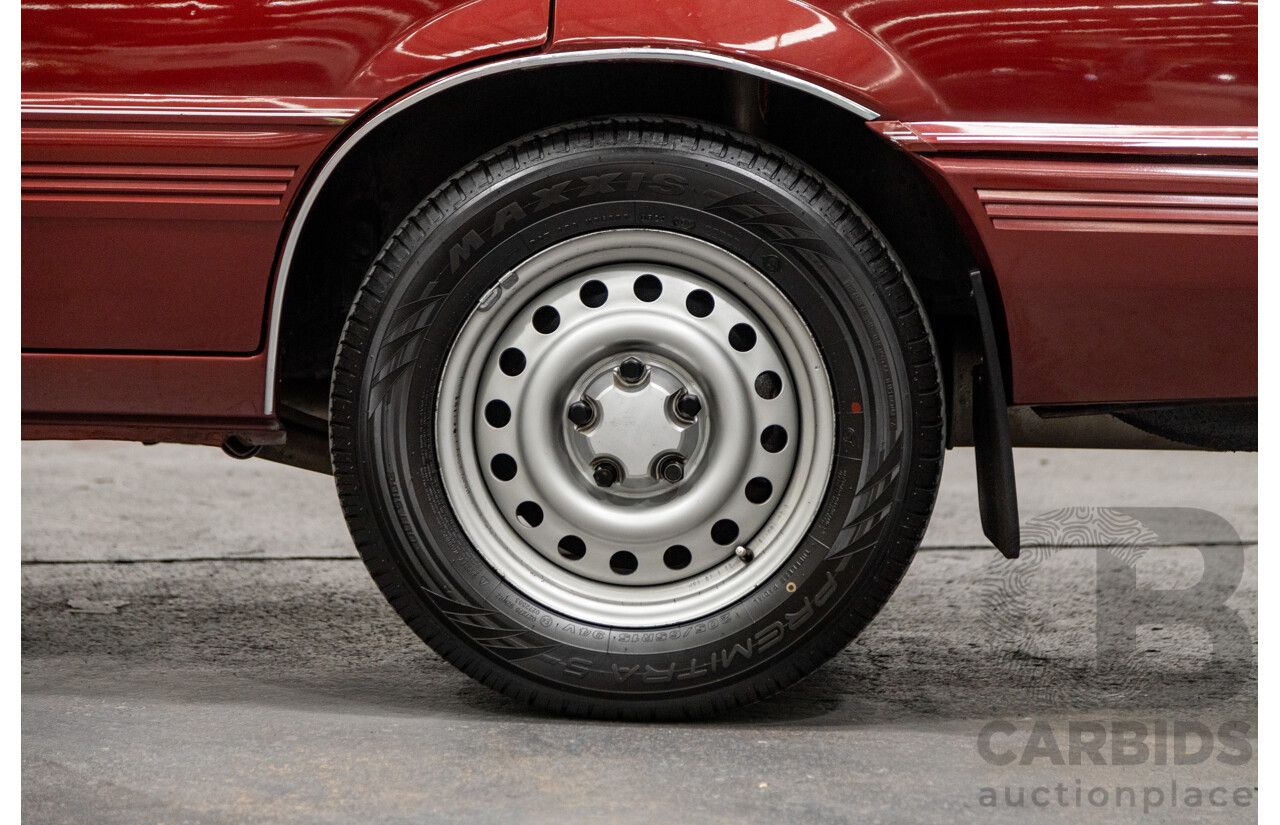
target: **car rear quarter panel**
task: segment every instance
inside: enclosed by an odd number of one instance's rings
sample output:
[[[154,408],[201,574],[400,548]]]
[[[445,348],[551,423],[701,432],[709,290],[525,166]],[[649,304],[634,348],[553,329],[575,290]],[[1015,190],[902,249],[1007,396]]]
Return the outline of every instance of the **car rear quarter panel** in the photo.
[[[1257,4],[1239,0],[1128,0],[1119,3],[1094,0],[1037,0],[1012,4],[980,0],[812,0],[758,0],[749,4],[728,0],[556,0],[554,48],[641,44],[698,46],[783,67],[837,87],[892,120],[1245,126],[1257,124]]]
[[[1256,396],[1257,146],[1257,5],[1236,0],[994,3],[905,0],[736,3],[732,0],[619,0],[604,10],[590,0],[557,0],[554,49],[699,42],[737,57],[787,67],[882,113],[870,127],[913,154],[951,200],[992,275],[1006,318],[1013,404],[1075,404]]]
[[[1069,403],[1256,395],[1256,3],[1241,2],[990,2],[731,0],[556,0],[553,30],[549,2],[510,0],[177,4],[118,3],[89,6],[56,0],[23,8],[23,305],[24,409],[36,415],[263,415],[267,318],[281,246],[295,209],[325,155],[373,111],[427,78],[515,52],[663,46],[719,53],[807,79],[882,114],[873,127],[917,159],[951,200],[996,283],[1006,316],[1015,403]],[[206,380],[179,381],[172,369],[202,369]]]

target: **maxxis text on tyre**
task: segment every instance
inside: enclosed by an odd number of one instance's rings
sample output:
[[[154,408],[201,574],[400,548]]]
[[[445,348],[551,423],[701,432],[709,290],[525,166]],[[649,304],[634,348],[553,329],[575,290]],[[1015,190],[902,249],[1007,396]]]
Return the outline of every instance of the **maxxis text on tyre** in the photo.
[[[842,649],[880,609],[902,577],[923,535],[938,484],[944,440],[941,387],[935,346],[919,299],[883,236],[830,182],[775,147],[704,123],[628,116],[562,126],[524,137],[480,159],[448,180],[407,217],[378,257],[350,310],[334,370],[331,398],[331,450],[336,483],[354,541],[380,589],[406,622],[442,656],[481,682],[519,700],[569,714],[617,718],[680,718],[706,715],[768,696],[798,680]],[[622,438],[621,419],[640,421],[633,439]]]

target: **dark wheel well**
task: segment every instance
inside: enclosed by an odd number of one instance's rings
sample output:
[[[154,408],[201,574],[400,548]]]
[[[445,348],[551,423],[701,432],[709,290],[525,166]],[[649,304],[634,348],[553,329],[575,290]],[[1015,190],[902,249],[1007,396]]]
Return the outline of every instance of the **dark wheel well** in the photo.
[[[968,274],[976,260],[951,209],[912,160],[877,137],[858,116],[802,92],[720,69],[664,63],[602,63],[550,67],[490,76],[438,94],[386,122],[352,149],[328,180],[307,217],[290,270],[281,323],[278,394],[282,416],[296,424],[323,425],[329,378],[342,325],[357,289],[378,252],[407,213],[446,178],[482,154],[519,136],[560,123],[611,115],[643,113],[699,119],[754,135],[786,150],[826,175],[869,215],[901,257],[923,299],[942,352],[944,375],[951,376],[951,353],[974,346]]]

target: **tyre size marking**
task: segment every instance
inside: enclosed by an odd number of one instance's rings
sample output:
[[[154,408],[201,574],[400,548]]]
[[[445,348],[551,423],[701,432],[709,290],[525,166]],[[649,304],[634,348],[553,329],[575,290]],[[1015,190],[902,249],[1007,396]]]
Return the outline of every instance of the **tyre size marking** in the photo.
[[[709,632],[733,621],[733,613],[725,613],[694,624],[668,630],[626,632],[628,631],[612,631],[609,652],[620,653],[613,645],[642,644],[669,641],[675,641]]]
[[[829,569],[825,579],[812,596],[804,596],[800,607],[743,638],[712,652],[701,665],[697,657],[691,657],[686,664],[673,660],[668,660],[659,664],[642,663],[630,666],[613,664],[611,668],[615,680],[619,685],[637,676],[641,682],[651,684],[685,680],[703,675],[727,672],[738,659],[744,663],[776,646],[789,633],[795,633],[808,623],[817,613],[817,609],[826,605],[838,591],[838,581]],[[637,634],[645,636],[654,634]]]
[[[837,500],[841,497],[849,482],[849,470],[845,465],[839,464],[836,468],[835,474],[830,484],[833,498]],[[817,529],[813,532],[825,531],[829,528],[836,517],[836,513],[831,508],[823,508],[814,524]]]
[[[586,625],[580,627],[572,623],[565,623],[555,622],[556,630],[567,635],[593,639],[598,641],[605,639],[605,631]]]
[[[399,482],[393,474],[388,473],[386,477],[392,508],[395,513],[403,535],[413,550],[420,554],[425,553],[425,548],[418,538],[408,514],[405,505]]]
[[[509,592],[492,594],[498,603],[505,606],[532,625],[536,624],[541,615],[542,611],[531,603]]]
[[[604,214],[587,216],[582,221],[583,225],[590,227],[598,225],[612,225],[629,218],[633,216],[631,208],[624,208],[615,211],[611,211]]]

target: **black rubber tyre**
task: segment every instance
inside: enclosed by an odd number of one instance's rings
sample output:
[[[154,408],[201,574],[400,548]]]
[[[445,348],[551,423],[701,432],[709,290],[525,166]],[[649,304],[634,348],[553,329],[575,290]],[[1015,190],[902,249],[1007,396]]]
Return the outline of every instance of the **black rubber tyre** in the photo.
[[[940,478],[944,439],[940,374],[935,347],[919,298],[881,234],[829,181],[776,148],[711,125],[672,119],[629,117],[566,125],[525,137],[474,162],[440,187],[407,217],[378,257],[350,310],[335,364],[331,398],[331,455],[340,500],[356,546],[382,592],[408,625],[440,655],[480,682],[522,702],[572,715],[635,719],[700,717],[767,697],[804,677],[843,648],[877,614],[901,579],[924,534]],[[436,441],[437,391],[458,328],[515,266],[543,249],[588,231],[635,226],[685,233],[728,250],[766,275],[799,311],[825,359],[834,400],[830,471],[816,516],[784,565],[748,596],[698,619],[660,627],[609,627],[549,608],[516,589],[493,569],[464,531],[443,486]]]

